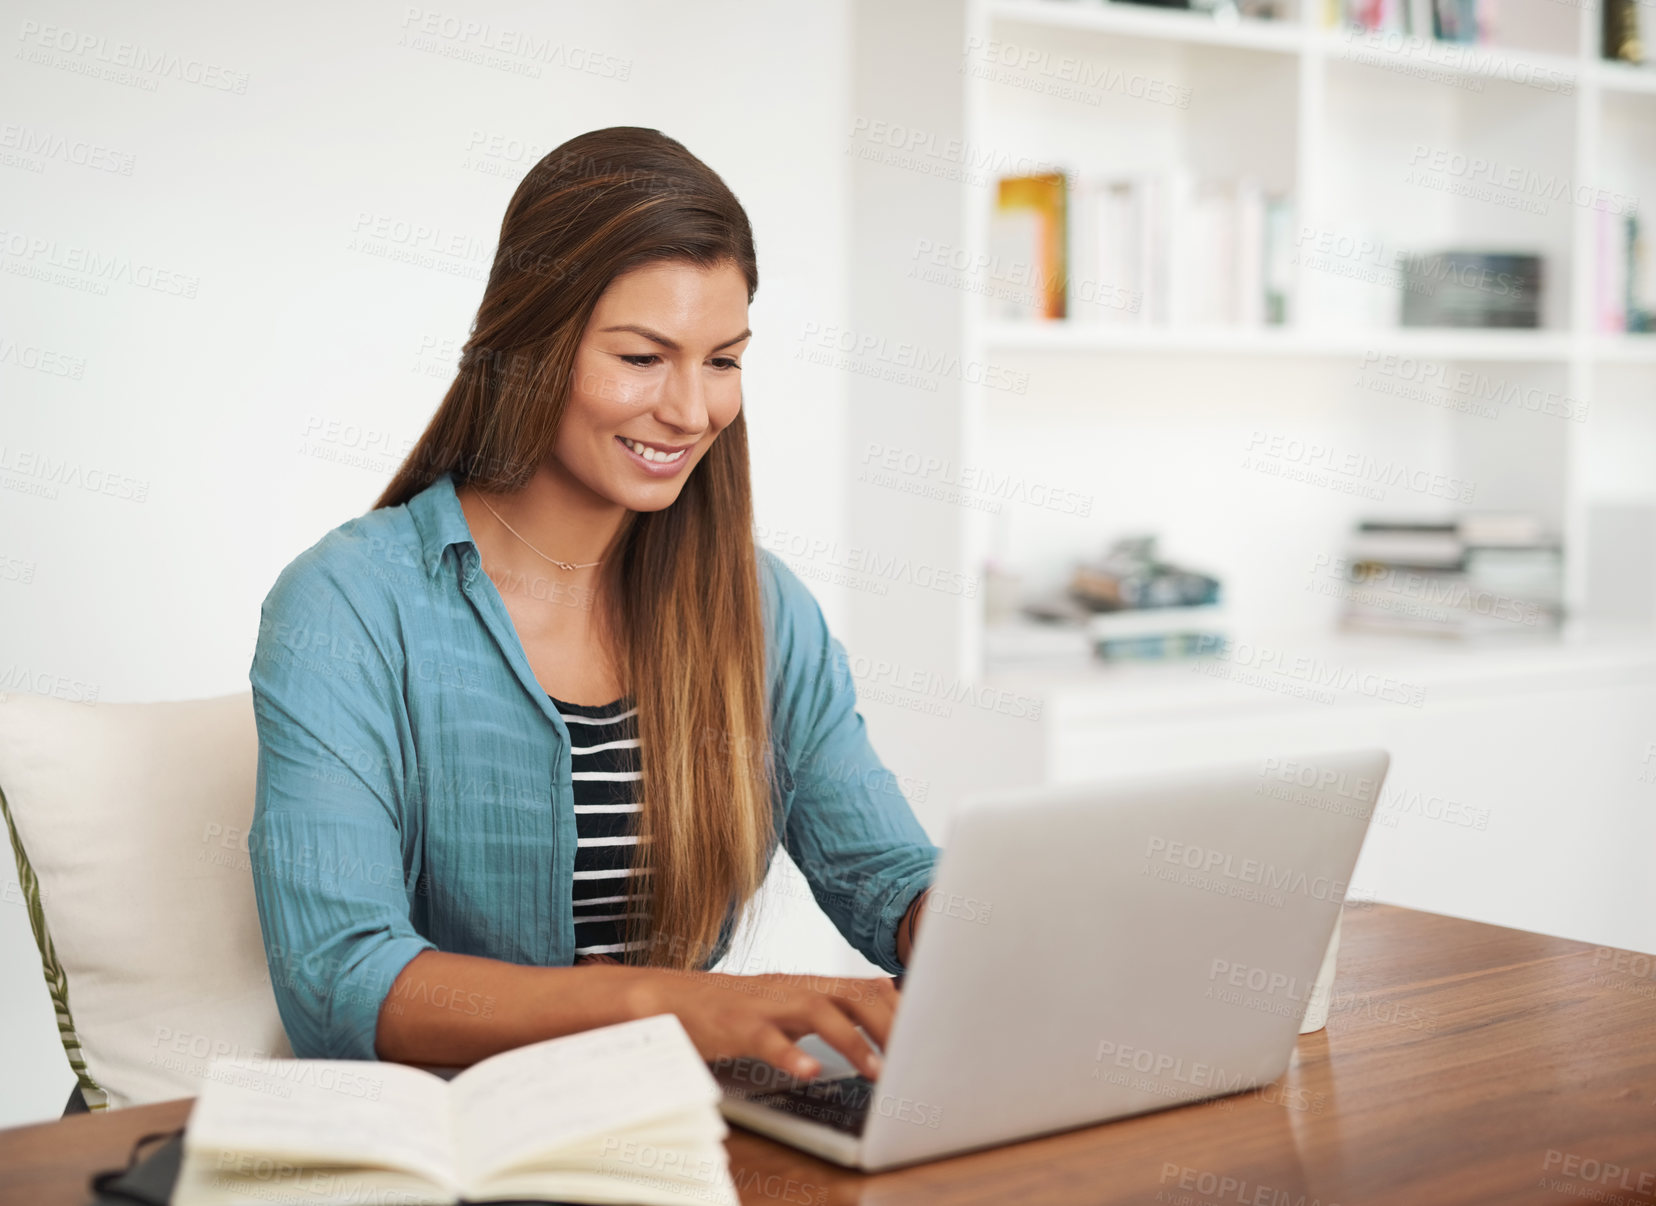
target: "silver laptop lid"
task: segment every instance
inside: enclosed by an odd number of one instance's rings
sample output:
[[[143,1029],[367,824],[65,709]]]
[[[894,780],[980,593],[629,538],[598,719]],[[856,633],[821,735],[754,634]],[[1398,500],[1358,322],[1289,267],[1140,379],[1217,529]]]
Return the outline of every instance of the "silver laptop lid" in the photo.
[[[1284,1070],[1390,761],[1384,751],[1364,750],[1260,760],[1190,773],[999,793],[965,802],[948,835],[887,1051],[877,1097],[891,1108],[874,1111],[863,1137],[863,1167],[878,1168],[1160,1108],[1267,1083]]]

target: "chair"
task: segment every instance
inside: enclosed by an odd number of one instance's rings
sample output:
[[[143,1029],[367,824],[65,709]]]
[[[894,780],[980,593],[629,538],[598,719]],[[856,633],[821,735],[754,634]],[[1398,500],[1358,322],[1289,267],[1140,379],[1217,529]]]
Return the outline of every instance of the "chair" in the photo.
[[[93,1111],[195,1095],[217,1055],[291,1057],[272,991],[252,886],[246,839],[253,812],[257,738],[250,692],[216,698],[166,703],[84,704],[32,695],[0,695],[0,803],[64,1049],[78,1082],[66,1113],[75,1112],[75,1097]]]

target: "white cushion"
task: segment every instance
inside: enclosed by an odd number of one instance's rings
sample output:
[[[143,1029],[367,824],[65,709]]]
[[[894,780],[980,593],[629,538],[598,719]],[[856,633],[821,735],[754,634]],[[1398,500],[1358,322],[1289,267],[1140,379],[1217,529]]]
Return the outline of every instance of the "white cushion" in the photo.
[[[270,985],[247,853],[257,762],[257,737],[250,692],[218,698],[171,703],[89,705],[30,695],[0,696],[0,785],[13,827],[25,896],[37,881],[38,893],[28,901],[70,1059],[92,1108],[118,1107],[194,1095],[215,1055],[291,1056]]]

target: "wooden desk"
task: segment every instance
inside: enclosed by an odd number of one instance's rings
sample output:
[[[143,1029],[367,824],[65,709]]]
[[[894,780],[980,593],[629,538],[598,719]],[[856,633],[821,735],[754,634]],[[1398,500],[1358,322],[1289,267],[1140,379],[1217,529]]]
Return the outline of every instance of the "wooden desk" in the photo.
[[[1524,932],[1384,906],[1347,911],[1329,1027],[1299,1040],[1296,1061],[1281,1080],[1262,1090],[878,1175],[855,1174],[746,1132],[734,1130],[727,1146],[743,1203],[888,1206],[945,1203],[1021,1206],[1162,1202],[1175,1206],[1449,1206],[1460,1203],[1656,1202],[1656,960]],[[83,1206],[90,1172],[121,1165],[135,1136],[180,1125],[191,1102],[179,1101],[0,1131],[0,1205]]]

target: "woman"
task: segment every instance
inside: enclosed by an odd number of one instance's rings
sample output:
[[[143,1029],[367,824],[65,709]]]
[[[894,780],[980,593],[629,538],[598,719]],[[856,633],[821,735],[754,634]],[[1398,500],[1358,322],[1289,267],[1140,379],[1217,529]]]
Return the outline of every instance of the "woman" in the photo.
[[[676,1013],[705,1059],[756,1057],[803,1078],[821,1070],[793,1041],[814,1031],[872,1078],[879,1057],[856,1027],[884,1045],[897,1001],[893,981],[709,974],[782,843],[845,938],[887,973],[905,966],[937,854],[869,745],[843,655],[807,588],[770,552],[754,547],[740,373],[757,273],[749,220],[719,176],[659,131],[622,126],[581,135],[547,155],[514,192],[502,225],[499,250],[456,378],[426,431],[373,510],[336,528],[286,568],[265,601],[251,677],[260,743],[256,809],[248,846],[277,1003],[296,1055],[462,1065],[516,1045],[660,1012]]]

